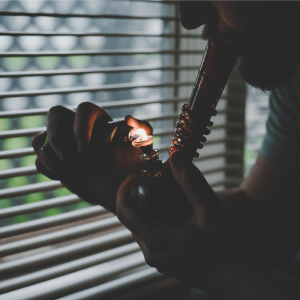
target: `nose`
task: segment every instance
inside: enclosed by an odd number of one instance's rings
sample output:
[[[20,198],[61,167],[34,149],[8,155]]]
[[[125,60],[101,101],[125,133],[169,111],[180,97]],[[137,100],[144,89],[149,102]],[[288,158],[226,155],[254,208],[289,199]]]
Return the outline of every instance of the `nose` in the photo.
[[[197,28],[202,25],[217,21],[219,17],[217,9],[214,7],[210,1],[187,1],[181,0],[183,1],[179,1],[179,6],[180,18],[182,26],[186,29],[193,29]]]

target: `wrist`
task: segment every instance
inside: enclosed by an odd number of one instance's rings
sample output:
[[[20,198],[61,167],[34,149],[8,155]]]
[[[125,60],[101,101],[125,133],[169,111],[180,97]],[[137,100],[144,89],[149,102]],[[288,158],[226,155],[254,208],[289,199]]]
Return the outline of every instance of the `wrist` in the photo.
[[[246,259],[238,261],[226,270],[222,270],[222,274],[219,274],[219,284],[217,290],[218,295],[219,295],[225,299],[236,300],[283,300],[281,299],[290,300],[300,299],[300,279],[287,274],[283,273],[267,265],[255,257],[254,255],[250,254]]]

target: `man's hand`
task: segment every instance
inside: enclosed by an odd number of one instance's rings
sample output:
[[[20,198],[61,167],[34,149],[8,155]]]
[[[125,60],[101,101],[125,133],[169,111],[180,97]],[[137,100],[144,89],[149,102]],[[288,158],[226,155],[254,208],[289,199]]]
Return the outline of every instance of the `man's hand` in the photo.
[[[239,228],[235,225],[229,212],[208,184],[199,170],[179,151],[175,151],[170,158],[170,165],[174,176],[185,193],[194,209],[194,213],[188,221],[179,224],[153,219],[139,211],[130,201],[128,190],[131,176],[127,178],[119,188],[117,196],[117,215],[122,223],[133,233],[143,252],[147,263],[161,272],[194,286],[208,291],[223,292],[224,280],[229,281],[237,269],[247,268],[250,257],[247,252]]]
[[[174,176],[187,196],[194,209],[194,213],[190,219],[184,223],[179,224],[171,222],[153,219],[138,210],[130,201],[128,188],[131,178],[130,174],[117,191],[117,215],[123,224],[130,230],[142,249],[146,262],[160,272],[175,278],[190,285],[212,293],[225,299],[236,300],[291,300],[300,299],[300,280],[294,277],[276,270],[257,259],[249,250],[249,245],[245,243],[245,237],[233,220],[227,209],[210,187],[199,170],[179,151],[174,151],[170,158],[170,165]]]
[[[116,193],[118,188],[125,178],[139,166],[139,162],[138,158],[140,150],[127,143],[122,144],[108,150],[104,145],[99,147],[93,147],[93,139],[98,137],[92,136],[93,129],[97,126],[99,135],[101,136],[101,130],[111,119],[104,109],[92,103],[87,102],[79,105],[75,112],[62,106],[57,106],[50,109],[47,118],[47,131],[36,136],[32,141],[32,145],[37,155],[36,165],[39,172],[54,180],[60,180],[64,186],[84,200],[93,204],[99,204],[115,212]],[[129,116],[124,119],[128,125],[137,128],[141,127],[145,129],[149,135],[152,133],[152,129],[148,122],[139,121]],[[50,153],[42,149],[47,135],[51,146]]]

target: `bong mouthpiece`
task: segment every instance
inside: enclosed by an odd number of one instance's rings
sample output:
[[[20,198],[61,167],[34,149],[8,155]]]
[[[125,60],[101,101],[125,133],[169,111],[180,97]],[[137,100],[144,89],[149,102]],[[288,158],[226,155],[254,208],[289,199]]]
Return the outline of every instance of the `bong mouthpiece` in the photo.
[[[172,140],[173,144],[169,150],[170,155],[175,150],[182,150],[186,152],[192,157],[198,157],[197,149],[203,147],[202,142],[206,140],[203,136],[208,134],[207,127],[213,125],[210,120],[213,115],[216,115],[216,106],[221,96],[233,68],[238,58],[239,54],[236,48],[232,45],[225,45],[219,42],[209,40],[206,48],[188,104],[182,105],[182,112],[176,125],[175,136]]]

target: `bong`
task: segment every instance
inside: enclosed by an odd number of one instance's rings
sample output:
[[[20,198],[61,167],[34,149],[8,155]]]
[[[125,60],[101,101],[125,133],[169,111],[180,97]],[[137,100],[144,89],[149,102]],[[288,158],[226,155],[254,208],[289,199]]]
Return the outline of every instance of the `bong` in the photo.
[[[130,126],[123,120],[94,126],[91,144],[96,150],[106,148],[105,153],[110,156],[120,144],[126,145],[132,154],[140,153],[138,165],[143,166],[137,171],[132,169],[130,158],[122,163],[122,172],[130,173],[135,172],[135,176],[130,185],[130,192],[131,200],[144,212],[156,218],[162,218],[179,222],[190,217],[193,211],[185,195],[174,178],[168,161],[162,162],[159,158],[159,150],[153,148],[153,137],[142,134]],[[176,150],[184,151],[192,159],[199,156],[197,149],[203,148],[203,143],[207,139],[203,136],[211,133],[207,127],[212,126],[211,117],[217,113],[216,107],[232,70],[239,56],[237,49],[232,45],[226,45],[209,39],[196,79],[189,102],[183,105],[175,130],[175,136],[172,140],[173,145],[169,148],[169,154]],[[44,151],[49,155],[56,155],[49,143],[47,138],[43,147]],[[121,170],[120,166],[116,166],[113,159],[107,158],[112,163],[115,171]],[[140,151],[132,151],[139,147]]]
[[[234,46],[230,45],[226,45],[209,39],[192,92],[189,102],[183,105],[175,131],[175,136],[172,140],[173,145],[169,148],[169,154],[176,150],[184,151],[192,159],[199,156],[197,149],[203,148],[203,142],[207,141],[204,136],[210,133],[207,127],[212,126],[211,117],[217,113],[216,107],[232,70],[237,60],[239,54]],[[130,186],[130,190],[131,200],[144,212],[156,218],[162,218],[172,220],[178,222],[188,218],[192,213],[192,208],[183,192],[173,176],[168,160],[165,163],[158,159],[158,155],[159,151],[152,148],[151,135],[147,139],[137,142],[133,139],[132,146],[139,147],[142,151],[140,158],[143,162],[143,170],[136,174]]]

